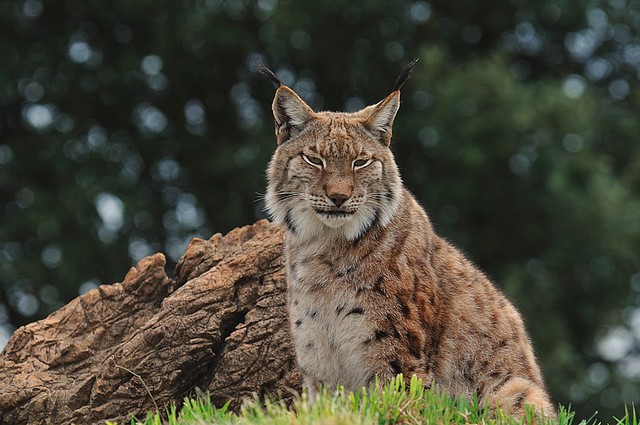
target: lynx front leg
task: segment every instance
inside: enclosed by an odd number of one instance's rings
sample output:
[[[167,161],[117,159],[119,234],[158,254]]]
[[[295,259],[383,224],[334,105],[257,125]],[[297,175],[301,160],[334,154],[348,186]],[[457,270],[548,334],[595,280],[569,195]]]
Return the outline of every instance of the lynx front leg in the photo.
[[[312,404],[317,397],[320,385],[318,381],[314,379],[310,376],[305,374],[303,377],[303,386],[307,392],[308,399]]]
[[[402,374],[406,389],[409,390],[412,377],[415,376],[422,381],[422,385],[429,390],[433,386],[434,378],[433,373],[422,364],[418,365],[413,364],[405,365],[401,365],[397,360],[389,362],[388,366],[383,373],[378,373],[369,380],[368,386],[375,385],[376,378],[381,385],[384,385],[400,374]]]

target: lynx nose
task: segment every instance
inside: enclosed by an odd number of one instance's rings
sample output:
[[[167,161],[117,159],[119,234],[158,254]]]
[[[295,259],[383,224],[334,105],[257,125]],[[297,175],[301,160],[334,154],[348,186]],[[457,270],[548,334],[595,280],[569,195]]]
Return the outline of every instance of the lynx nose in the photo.
[[[341,206],[349,199],[349,196],[345,194],[335,193],[337,194],[332,194],[328,195],[329,198],[337,208]]]

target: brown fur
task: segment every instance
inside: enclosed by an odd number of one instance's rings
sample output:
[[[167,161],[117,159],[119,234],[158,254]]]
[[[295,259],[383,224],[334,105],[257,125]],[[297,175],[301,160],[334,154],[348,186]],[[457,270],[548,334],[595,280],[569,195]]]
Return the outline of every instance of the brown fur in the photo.
[[[402,184],[390,147],[392,123],[399,106],[400,91],[396,90],[381,102],[354,113],[313,112],[289,87],[279,86],[273,104],[278,145],[268,169],[267,207],[275,219],[289,227],[285,250],[288,280],[290,321],[298,362],[303,372],[305,385],[313,396],[319,384],[334,388],[340,384],[352,391],[368,385],[377,377],[388,379],[400,373],[420,376],[428,385],[435,383],[453,395],[476,396],[491,409],[497,406],[516,415],[522,415],[525,405],[530,404],[549,415],[554,413],[521,318],[515,308],[478,269],[450,244],[435,234],[426,213]]]

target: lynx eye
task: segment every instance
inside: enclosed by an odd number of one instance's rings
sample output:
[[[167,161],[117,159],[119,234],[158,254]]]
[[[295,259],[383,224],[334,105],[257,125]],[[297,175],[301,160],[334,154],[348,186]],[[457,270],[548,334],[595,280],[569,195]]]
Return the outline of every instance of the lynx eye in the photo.
[[[312,156],[308,156],[303,154],[302,156],[305,161],[306,162],[313,166],[321,168],[323,167],[324,163],[322,159],[317,157]]]
[[[353,165],[354,169],[360,169],[365,167],[369,165],[372,161],[371,159],[358,159],[354,161],[353,160]]]

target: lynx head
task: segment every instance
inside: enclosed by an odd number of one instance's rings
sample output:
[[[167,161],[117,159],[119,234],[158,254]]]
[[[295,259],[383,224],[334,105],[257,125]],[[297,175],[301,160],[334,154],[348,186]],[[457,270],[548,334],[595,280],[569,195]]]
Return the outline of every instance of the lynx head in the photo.
[[[402,187],[401,179],[390,148],[392,125],[400,104],[400,90],[416,61],[405,68],[398,78],[393,92],[380,102],[353,113],[315,112],[290,88],[282,84],[272,72],[263,67],[260,71],[279,84],[272,106],[275,122],[275,132],[278,145],[267,170],[268,184],[265,206],[275,220],[286,224],[290,231],[300,238],[337,237],[355,240],[375,226],[387,226],[398,209]]]

